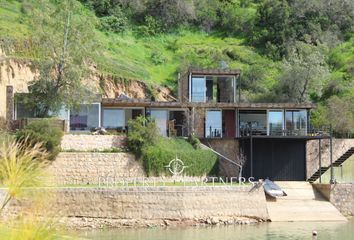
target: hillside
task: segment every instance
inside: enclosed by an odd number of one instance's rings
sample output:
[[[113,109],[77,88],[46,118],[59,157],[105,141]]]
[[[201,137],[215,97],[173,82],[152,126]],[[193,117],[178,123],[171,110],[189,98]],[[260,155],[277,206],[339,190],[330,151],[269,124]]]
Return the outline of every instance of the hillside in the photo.
[[[352,1],[341,0],[330,6],[318,1],[298,1],[266,0],[189,1],[141,0],[128,1],[122,0],[83,0],[79,2],[71,0],[80,6],[75,14],[92,27],[91,32],[100,52],[93,59],[99,73],[114,80],[143,80],[152,90],[157,86],[167,86],[172,89],[176,88],[178,74],[186,70],[189,66],[208,67],[218,67],[225,65],[230,68],[238,68],[242,70],[242,90],[245,101],[311,101],[325,107],[320,111],[325,112],[329,104],[328,100],[336,95],[341,99],[350,98],[354,92],[354,37],[353,33],[354,7]],[[0,45],[9,58],[23,61],[40,62],[42,57],[38,50],[34,40],[37,26],[33,24],[32,12],[44,2],[54,7],[60,4],[56,1],[46,0],[35,1],[29,0],[16,1],[0,0]],[[303,89],[307,91],[301,96],[292,94]],[[318,124],[325,120],[316,118]],[[309,78],[303,83],[303,78]]]
[[[165,85],[175,89],[178,73],[185,71],[189,66],[214,67],[220,67],[220,61],[228,62],[227,63],[230,68],[238,68],[247,71],[248,69],[257,67],[262,69],[266,69],[267,74],[264,74],[264,78],[258,80],[259,87],[262,91],[266,91],[272,88],[276,82],[276,78],[279,73],[279,64],[266,57],[260,55],[253,47],[246,44],[247,39],[239,37],[221,37],[216,34],[209,34],[199,30],[184,28],[173,33],[161,34],[157,36],[139,37],[131,30],[127,30],[124,34],[120,33],[104,32],[95,30],[97,39],[104,48],[104,54],[101,58],[97,59],[97,63],[101,63],[101,71],[106,74],[128,79],[134,79],[143,80],[151,84]],[[15,1],[2,1],[0,8],[1,13],[0,24],[0,34],[2,36],[2,45],[5,46],[13,42],[16,48],[21,48],[21,42],[26,40],[31,37],[31,32],[29,20],[22,11],[22,3]],[[32,60],[35,49],[16,49],[11,55],[12,58]]]

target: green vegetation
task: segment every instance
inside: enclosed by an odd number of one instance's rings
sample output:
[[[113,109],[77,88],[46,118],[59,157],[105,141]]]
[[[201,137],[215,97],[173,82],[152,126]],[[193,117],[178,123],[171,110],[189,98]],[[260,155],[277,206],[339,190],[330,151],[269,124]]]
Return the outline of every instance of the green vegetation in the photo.
[[[164,138],[159,135],[155,122],[139,116],[137,119],[129,121],[128,126],[129,127],[128,134],[128,148],[136,154],[137,156],[142,158],[145,170],[148,176],[157,176],[164,175],[169,173],[166,167],[170,162],[173,159],[177,157],[182,160],[187,167],[184,173],[189,176],[202,176],[208,174],[216,174],[217,168],[217,156],[209,150],[196,149],[199,141],[194,138],[190,142],[190,143],[183,139],[173,138]]]
[[[39,143],[43,145],[49,154],[48,159],[53,161],[60,151],[60,146],[61,140],[63,133],[59,128],[54,126],[51,122],[51,119],[42,119],[33,122],[29,124],[23,129],[16,133],[16,137],[17,141],[30,146],[34,146]]]
[[[177,74],[186,70],[189,66],[208,67],[219,67],[222,61],[230,68],[240,68],[242,72],[241,84],[243,101],[271,102],[276,101],[314,102],[320,106],[318,112],[314,112],[312,119],[314,123],[319,123],[323,114],[327,115],[334,95],[343,100],[354,93],[354,39],[353,28],[354,14],[352,1],[343,0],[334,1],[302,0],[295,1],[285,0],[197,0],[130,0],[67,0],[63,1],[47,0],[36,1],[32,0],[0,0],[0,28],[1,44],[9,56],[19,59],[28,59],[34,63],[43,61],[43,52],[37,40],[39,25],[34,25],[34,12],[42,10],[38,17],[47,16],[53,9],[70,4],[76,7],[69,10],[62,8],[57,16],[51,15],[52,23],[58,20],[59,32],[51,22],[44,26],[50,33],[55,33],[54,40],[64,39],[58,36],[64,32],[65,13],[70,12],[85,23],[85,27],[79,30],[90,29],[90,40],[95,43],[95,54],[87,55],[100,73],[123,81],[135,79],[145,80],[149,85],[165,85],[175,89]],[[88,38],[83,34],[80,41]],[[73,46],[79,44],[74,41]]]
[[[1,136],[0,141],[0,182],[1,186],[5,186],[7,190],[6,195],[2,201],[0,211],[0,213],[10,200],[20,197],[23,194],[24,188],[39,186],[42,181],[41,178],[43,175],[45,163],[47,156],[47,154],[43,148],[41,143],[37,143],[30,146],[24,142],[20,143],[7,136]]]
[[[217,162],[218,158],[213,152],[206,150],[198,149],[194,149],[193,146],[183,139],[165,138],[160,138],[158,142],[153,145],[145,146],[142,151],[144,167],[148,176],[158,175],[158,176],[168,172],[166,168],[169,164],[171,160],[177,158],[181,159],[186,167],[184,173],[185,175],[190,176],[217,175]]]
[[[144,117],[143,116],[139,116],[139,117],[133,120],[129,120],[128,125],[128,136],[127,145],[129,150],[130,150],[138,156],[142,155],[142,148],[145,146],[150,145],[154,145],[159,137],[158,130],[154,121],[150,121]]]

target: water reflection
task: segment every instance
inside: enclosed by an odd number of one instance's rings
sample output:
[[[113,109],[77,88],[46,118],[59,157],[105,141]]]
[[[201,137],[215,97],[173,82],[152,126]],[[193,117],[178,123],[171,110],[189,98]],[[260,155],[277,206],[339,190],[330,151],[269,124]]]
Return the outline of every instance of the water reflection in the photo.
[[[95,231],[84,232],[81,236],[88,239],[94,239],[111,240],[115,239],[134,240],[163,240],[167,239],[174,240],[191,240],[200,239],[207,240],[222,239],[226,240],[237,239],[243,240],[264,239],[270,239],[274,240],[281,239],[312,239],[312,231],[317,230],[319,240],[353,239],[354,233],[354,220],[347,223],[339,222],[313,222],[279,223],[269,223],[247,226],[227,226],[205,227],[168,228],[138,229],[122,229]]]

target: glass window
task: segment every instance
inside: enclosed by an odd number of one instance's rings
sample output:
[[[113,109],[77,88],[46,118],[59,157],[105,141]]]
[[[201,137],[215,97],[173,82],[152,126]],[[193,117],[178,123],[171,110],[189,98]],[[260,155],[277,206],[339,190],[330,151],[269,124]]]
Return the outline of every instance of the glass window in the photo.
[[[78,109],[70,111],[70,130],[75,131],[88,131],[94,128],[100,127],[99,126],[99,117],[100,105],[98,104],[81,104]]]
[[[218,110],[211,110],[206,112],[206,117],[205,132],[205,136],[208,137],[222,137],[222,112]]]
[[[167,127],[168,115],[168,111],[166,110],[151,110],[150,114],[151,118],[155,121],[156,125],[157,126],[159,130],[161,135],[163,136],[167,136]]]
[[[286,128],[288,136],[289,135],[298,135],[302,136],[307,134],[307,111],[305,110],[286,110],[285,119]]]
[[[252,128],[252,134],[255,135],[267,135],[267,114],[266,110],[240,110],[239,113],[239,124],[240,136],[247,136],[249,135],[251,131],[251,126]]]
[[[22,104],[19,102],[17,102],[16,105],[16,119],[30,118],[34,118],[35,117],[35,113],[34,109],[31,109],[27,106],[29,105]]]
[[[103,110],[103,127],[108,129],[125,128],[126,124],[125,123],[125,110],[122,109],[106,108],[104,109]]]
[[[206,90],[206,85],[205,78],[203,77],[192,77],[191,90],[191,101],[194,102],[205,102]]]
[[[269,111],[268,112],[268,135],[282,136],[283,134],[283,111],[281,110],[271,110]]]
[[[235,78],[233,77],[218,77],[217,80],[218,87],[219,91],[218,96],[218,102],[224,102],[231,103],[235,102]]]

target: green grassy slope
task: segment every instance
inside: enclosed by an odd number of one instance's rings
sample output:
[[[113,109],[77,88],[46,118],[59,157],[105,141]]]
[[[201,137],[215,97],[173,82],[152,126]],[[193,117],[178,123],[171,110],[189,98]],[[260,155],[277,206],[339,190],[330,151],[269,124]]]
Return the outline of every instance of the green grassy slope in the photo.
[[[249,93],[245,90],[248,99],[252,101],[270,92],[277,83],[281,70],[282,63],[274,61],[258,53],[260,49],[256,49],[250,46],[245,38],[241,36],[229,37],[221,37],[215,34],[208,34],[195,28],[175,29],[174,33],[162,34],[151,37],[140,37],[131,30],[127,30],[123,33],[103,32],[94,28],[97,40],[103,45],[104,53],[95,59],[102,73],[126,79],[136,79],[143,80],[150,84],[165,85],[175,89],[177,82],[177,74],[186,70],[188,66],[209,67],[219,67],[221,61],[226,62],[230,68],[240,68],[244,74],[253,74],[254,82],[247,84],[253,84]],[[27,16],[20,1],[12,0],[0,0],[0,44],[5,48],[9,46],[16,49],[11,53],[14,58],[36,59],[36,49],[30,42],[32,30]],[[354,69],[354,37],[331,50],[329,59],[334,67],[332,71],[332,79],[347,79],[343,76]],[[342,82],[346,87],[352,84],[352,79],[349,75],[348,82]]]
[[[225,62],[232,68],[238,68],[246,71],[250,66],[256,65],[267,69],[267,75],[259,82],[259,86],[264,89],[271,88],[275,83],[275,78],[279,72],[277,64],[266,58],[256,53],[255,49],[246,45],[245,40],[241,38],[222,38],[204,33],[198,30],[182,29],[173,34],[163,34],[153,37],[138,37],[131,31],[127,31],[122,34],[108,33],[95,30],[97,39],[104,47],[105,51],[103,55],[96,60],[100,67],[100,69],[103,73],[117,76],[122,78],[143,80],[147,82],[171,87],[175,87],[178,72],[183,72],[190,65],[202,67],[219,67],[221,60]],[[21,9],[21,3],[14,1],[8,1],[0,0],[0,36],[7,41],[20,43],[26,40],[30,37],[31,31],[28,21]],[[23,58],[23,57],[31,59],[35,54],[35,48],[28,52],[17,51],[13,57]]]

